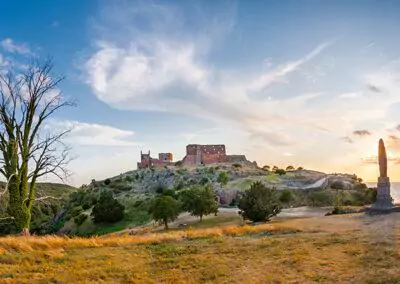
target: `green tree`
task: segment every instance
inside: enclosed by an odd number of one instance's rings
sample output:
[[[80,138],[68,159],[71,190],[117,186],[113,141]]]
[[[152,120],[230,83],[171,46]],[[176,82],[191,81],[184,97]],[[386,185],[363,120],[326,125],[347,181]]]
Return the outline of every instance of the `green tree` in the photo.
[[[290,165],[286,167],[286,171],[291,171],[295,169],[292,165]]]
[[[202,222],[203,216],[218,212],[218,205],[216,195],[213,189],[209,184],[205,186],[194,186],[182,192],[180,198],[182,202],[182,208],[193,216],[199,216]]]
[[[273,166],[272,171],[274,172],[279,169],[277,166]]]
[[[267,171],[269,171],[270,170],[270,166],[268,165],[264,165],[262,168],[262,170]]]
[[[269,221],[271,217],[275,216],[281,211],[281,207],[278,199],[276,189],[265,186],[262,182],[258,181],[252,184],[250,188],[241,195],[239,199],[238,206],[241,215],[244,220],[250,220],[254,222],[265,221]]]
[[[164,196],[159,196],[155,197],[149,209],[149,212],[152,216],[153,220],[158,222],[162,221],[164,225],[166,230],[168,229],[168,222],[176,220],[179,215],[180,211],[180,202],[172,197],[163,195]]]
[[[226,185],[228,183],[229,179],[228,174],[225,172],[220,172],[218,176],[217,181],[218,182],[222,185]]]
[[[300,167],[297,168],[297,170],[302,171],[300,170],[304,170],[304,168],[300,166]]]
[[[62,142],[62,139],[69,130],[51,132],[45,126],[47,121],[59,110],[73,104],[64,100],[58,89],[63,77],[56,77],[52,75],[52,64],[50,59],[43,64],[35,62],[19,74],[14,74],[10,69],[6,72],[0,72],[0,150],[2,154],[0,172],[6,180],[7,184],[4,190],[0,192],[0,196],[8,192],[9,196],[7,210],[19,231],[25,235],[29,235],[32,205],[36,201],[51,197],[43,197],[37,198],[36,189],[37,180],[41,177],[52,174],[63,179],[67,173],[65,167],[68,161],[68,150]]]
[[[113,223],[122,220],[124,216],[124,211],[125,207],[116,199],[115,199],[110,191],[104,191],[100,193],[100,197],[98,201],[93,208],[91,215],[93,219],[94,223]]]

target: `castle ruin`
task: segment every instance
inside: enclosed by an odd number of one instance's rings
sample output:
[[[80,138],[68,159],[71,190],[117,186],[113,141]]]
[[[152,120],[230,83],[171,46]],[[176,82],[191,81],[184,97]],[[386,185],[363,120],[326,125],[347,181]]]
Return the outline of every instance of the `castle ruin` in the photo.
[[[246,159],[245,155],[227,155],[225,145],[221,144],[217,145],[208,145],[190,144],[186,146],[186,154],[182,161],[182,165],[203,165],[221,163],[251,163]],[[172,153],[160,153],[158,159],[152,158],[149,150],[148,154],[143,154],[141,151],[141,161],[137,165],[138,169],[143,168],[162,166],[174,165]]]

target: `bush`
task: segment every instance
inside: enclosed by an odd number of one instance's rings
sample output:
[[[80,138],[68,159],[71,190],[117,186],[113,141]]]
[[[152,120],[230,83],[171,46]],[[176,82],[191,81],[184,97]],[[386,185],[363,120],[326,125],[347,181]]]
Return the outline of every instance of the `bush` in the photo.
[[[86,203],[83,204],[82,207],[83,210],[87,210],[92,206],[90,204],[86,202]]]
[[[286,174],[286,171],[283,169],[276,169],[274,172],[279,175],[281,176]]]
[[[126,177],[125,175],[125,181],[129,182],[133,182],[134,180],[134,178],[132,177],[127,175]]]
[[[71,209],[70,214],[73,218],[74,217],[80,214],[83,210],[84,209],[80,206],[76,207],[75,207]]]
[[[236,169],[235,170],[243,168],[242,167],[242,165],[237,163],[233,163],[235,164],[232,164],[232,168]]]
[[[74,223],[78,226],[79,226],[86,220],[88,216],[86,214],[82,213],[81,214],[75,217],[74,219]]]
[[[98,202],[94,207],[91,214],[93,218],[94,223],[113,223],[122,220],[124,216],[124,211],[125,207],[116,199],[112,195],[112,193],[107,191],[103,191],[100,195]]]
[[[289,190],[283,190],[279,198],[280,202],[287,204],[291,202],[294,198],[294,197],[293,193]]]
[[[218,182],[222,185],[226,185],[228,183],[229,179],[228,174],[225,172],[220,172],[218,176],[217,182]]]
[[[108,186],[109,184],[110,186],[111,180],[110,179],[106,179],[104,182],[104,184]]]
[[[312,206],[328,206],[333,204],[333,198],[332,194],[326,191],[316,190],[314,190],[310,192],[308,197]]]
[[[202,177],[200,181],[201,186],[202,185],[205,185],[209,183],[209,179],[206,177]]]
[[[252,184],[250,188],[245,192],[240,197],[238,204],[238,208],[240,209],[240,214],[244,220],[250,220],[254,222],[265,221],[269,221],[271,217],[276,216],[281,210],[275,188],[271,188],[267,187],[261,182],[257,181]]]
[[[332,183],[330,187],[333,189],[344,189],[346,188],[343,182],[341,181],[336,181],[332,182]]]

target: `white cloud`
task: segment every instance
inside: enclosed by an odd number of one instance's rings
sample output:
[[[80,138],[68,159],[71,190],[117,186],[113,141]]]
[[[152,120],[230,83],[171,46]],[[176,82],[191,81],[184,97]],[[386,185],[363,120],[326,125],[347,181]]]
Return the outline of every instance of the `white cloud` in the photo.
[[[310,48],[310,52],[296,58],[279,61],[262,53],[259,65],[227,69],[210,61],[214,39],[221,40],[217,33],[210,35],[185,30],[184,15],[157,6],[156,9],[162,11],[160,19],[147,18],[153,10],[150,4],[146,9],[146,18],[151,28],[140,33],[132,20],[133,16],[117,17],[118,27],[113,27],[114,34],[106,33],[99,27],[100,33],[94,37],[95,48],[85,62],[83,71],[88,84],[99,99],[116,108],[123,109],[158,110],[204,118],[225,129],[240,129],[246,133],[247,143],[250,138],[267,150],[266,157],[282,158],[282,153],[296,153],[296,159],[316,164],[320,160],[332,161],[333,165],[339,167],[344,164],[344,159],[359,160],[360,151],[370,152],[370,146],[382,132],[385,126],[393,122],[386,119],[387,109],[395,102],[400,83],[400,69],[397,62],[392,62],[383,68],[355,69],[335,49],[337,42],[327,41]],[[353,143],[346,137],[356,129],[365,129],[375,134]],[[199,138],[199,133],[193,132],[183,134],[188,141]],[[257,159],[261,156],[258,148],[252,155]],[[284,150],[273,152],[277,146],[281,146]],[[111,14],[107,14],[106,24],[110,22]],[[277,94],[275,87],[285,89]],[[160,26],[161,19],[166,19],[164,24]],[[133,15],[137,16],[140,11],[136,10]],[[213,133],[206,134],[214,138]],[[120,27],[121,33],[115,32]],[[361,62],[369,58],[362,58]]]
[[[75,146],[138,146],[138,143],[130,140],[135,133],[135,132],[128,130],[122,130],[111,126],[98,124],[92,124],[83,122],[67,120],[52,120],[46,125],[46,129],[58,130],[62,130],[71,129],[71,131],[66,137],[65,141]]]
[[[24,44],[17,44],[10,38],[6,38],[0,42],[0,44],[5,52],[22,54],[26,55],[27,54],[31,54],[31,51],[28,45]]]

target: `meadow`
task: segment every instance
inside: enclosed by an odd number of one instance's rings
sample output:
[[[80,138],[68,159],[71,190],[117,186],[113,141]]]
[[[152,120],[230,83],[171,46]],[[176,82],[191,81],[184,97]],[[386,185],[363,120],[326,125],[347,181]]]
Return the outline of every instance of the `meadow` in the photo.
[[[106,236],[85,238],[77,237],[72,238],[56,236],[30,237],[5,237],[0,239],[0,283],[7,283],[339,283],[399,283],[400,277],[397,220],[397,213],[386,217],[368,217],[358,214],[288,220],[259,225],[226,225],[209,228],[193,228],[155,232],[143,229],[136,231],[134,235],[126,233]]]

